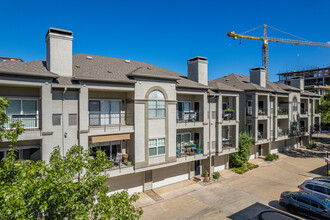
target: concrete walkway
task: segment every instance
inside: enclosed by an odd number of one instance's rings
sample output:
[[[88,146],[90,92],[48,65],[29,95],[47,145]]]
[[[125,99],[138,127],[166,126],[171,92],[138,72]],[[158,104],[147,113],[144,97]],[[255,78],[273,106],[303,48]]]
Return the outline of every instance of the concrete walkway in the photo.
[[[187,181],[153,190],[157,195],[157,201],[143,192],[140,199],[136,205],[143,208],[144,212],[142,219],[247,219],[255,219],[260,211],[271,209],[277,209],[286,210],[278,206],[278,200],[282,191],[298,191],[297,186],[310,177],[320,176],[325,173],[324,155],[326,150],[330,150],[329,140],[330,136],[327,136],[323,139],[319,139],[326,148],[320,147],[315,150],[298,149],[286,154],[280,154],[280,159],[274,162],[267,162],[261,159],[252,160],[249,162],[260,165],[259,167],[242,175],[238,175],[229,170],[222,171],[220,181],[210,184],[200,184],[193,181]]]

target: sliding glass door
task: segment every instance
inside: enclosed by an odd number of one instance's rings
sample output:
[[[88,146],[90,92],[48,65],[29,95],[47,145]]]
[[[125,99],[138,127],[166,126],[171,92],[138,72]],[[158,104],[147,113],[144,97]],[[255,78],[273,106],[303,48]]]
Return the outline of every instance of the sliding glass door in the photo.
[[[121,109],[121,101],[114,101],[94,100],[90,100],[89,103],[90,124],[91,126],[104,125],[109,125],[120,124],[121,122],[121,113],[120,115]]]

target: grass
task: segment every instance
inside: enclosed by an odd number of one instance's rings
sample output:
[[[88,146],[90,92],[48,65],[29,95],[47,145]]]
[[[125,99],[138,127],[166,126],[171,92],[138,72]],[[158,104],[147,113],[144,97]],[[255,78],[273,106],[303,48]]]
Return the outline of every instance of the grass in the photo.
[[[231,170],[238,174],[244,174],[246,172],[259,167],[259,165],[254,165],[250,163],[246,163],[244,164],[240,167],[231,168],[233,169]]]

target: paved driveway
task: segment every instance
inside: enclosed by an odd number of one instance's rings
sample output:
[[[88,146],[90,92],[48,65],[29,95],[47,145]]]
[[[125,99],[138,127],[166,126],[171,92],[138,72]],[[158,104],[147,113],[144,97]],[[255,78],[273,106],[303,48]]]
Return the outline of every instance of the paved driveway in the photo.
[[[144,211],[143,219],[245,219],[257,219],[256,217],[262,210],[278,209],[286,210],[278,206],[278,200],[281,192],[286,191],[298,191],[297,186],[310,177],[318,176],[325,172],[324,153],[323,148],[313,152],[299,149],[291,154],[280,155],[280,160],[269,164],[259,159],[252,162],[256,163],[260,163],[261,167],[243,175],[238,176],[231,174],[227,171],[223,172],[224,176],[228,179],[222,179],[219,183],[215,183],[208,185],[202,185],[192,181],[188,181],[154,190],[162,200],[158,198],[156,202],[153,198],[143,193],[140,200],[137,205],[143,207]]]

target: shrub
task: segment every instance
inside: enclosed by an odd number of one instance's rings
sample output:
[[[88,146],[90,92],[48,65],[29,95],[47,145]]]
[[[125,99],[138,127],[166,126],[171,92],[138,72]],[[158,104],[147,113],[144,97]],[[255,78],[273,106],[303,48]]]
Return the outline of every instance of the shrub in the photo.
[[[278,155],[274,153],[275,154],[268,154],[265,159],[267,161],[271,161],[279,159],[279,156]]]
[[[238,174],[242,174],[248,171],[259,167],[259,165],[255,165],[250,163],[246,163],[244,164],[240,167],[236,167],[231,170]]]
[[[252,147],[253,141],[253,137],[250,135],[244,132],[239,134],[239,149],[237,153],[235,153],[231,154],[230,159],[230,163],[231,167],[241,167],[244,163],[248,162],[250,155],[250,148]]]
[[[219,179],[220,177],[220,173],[218,172],[214,172],[213,175],[213,179]]]
[[[312,143],[307,145],[306,144],[306,149],[313,149],[317,147],[316,142],[315,144],[315,140],[312,140]]]

